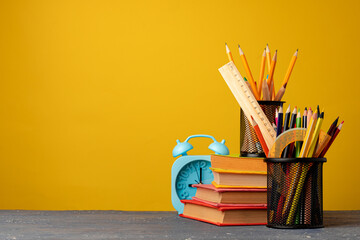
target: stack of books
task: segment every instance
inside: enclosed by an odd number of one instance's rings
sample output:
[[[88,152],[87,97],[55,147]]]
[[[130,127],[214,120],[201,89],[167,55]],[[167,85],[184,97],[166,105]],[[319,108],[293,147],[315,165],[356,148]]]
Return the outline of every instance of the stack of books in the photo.
[[[214,181],[210,184],[194,184],[193,187],[197,188],[196,195],[190,200],[181,200],[184,204],[184,212],[180,216],[210,223],[221,226],[232,225],[266,225],[267,217],[267,185],[266,164],[263,158],[247,158],[231,156],[211,155],[212,170],[214,175]]]

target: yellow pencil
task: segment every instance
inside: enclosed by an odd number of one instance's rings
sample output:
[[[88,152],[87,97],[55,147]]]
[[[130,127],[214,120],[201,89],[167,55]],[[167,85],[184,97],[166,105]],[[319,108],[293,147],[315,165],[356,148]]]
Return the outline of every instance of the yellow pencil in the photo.
[[[265,48],[262,56],[262,57],[260,69],[259,84],[260,82],[258,90],[259,94],[259,98],[260,96],[261,98],[262,86],[264,75],[265,66],[266,60],[266,50]]]
[[[271,62],[271,66],[268,80],[267,81],[269,88],[271,88],[271,83],[273,78],[275,66],[276,66],[277,56],[277,49],[276,51]]]
[[[297,59],[298,51],[297,49],[293,56],[291,60],[285,76],[284,80],[282,84],[283,85],[287,83],[288,83],[288,81],[289,79],[295,64],[295,63]]]
[[[308,171],[312,164],[313,163],[307,164],[303,163],[299,164],[299,162],[296,167],[295,174],[288,193],[288,201],[283,209],[283,213],[285,213],[289,207],[290,209],[286,223],[291,224],[294,218],[295,210],[297,208],[299,200],[301,190],[302,190],[306,175]],[[307,156],[308,151],[311,138],[315,128],[317,117],[317,112],[312,117],[308,126],[299,157],[301,158]],[[291,198],[293,198],[292,200],[291,207],[290,205]],[[296,181],[298,181],[297,187]],[[296,186],[296,190],[295,191],[295,186]]]
[[[314,152],[315,147],[318,139],[319,135],[323,120],[324,116],[324,112],[321,113],[316,125],[312,138],[310,145],[309,151],[307,155],[307,157],[312,157]]]
[[[240,56],[245,69],[248,77],[248,80],[249,82],[254,95],[257,100],[260,100],[259,94],[252,75],[248,63],[244,54],[242,50],[239,45],[238,45]]]
[[[234,61],[232,55],[229,48],[225,42],[226,50],[226,51],[229,61],[235,62]]]
[[[312,116],[312,117],[308,126],[307,125],[307,130],[305,136],[299,157],[301,158],[306,157],[308,152],[311,140],[311,138],[313,134],[316,124],[317,118],[317,113],[314,113]]]
[[[268,43],[266,46],[266,56],[267,62],[268,74],[270,73],[271,65],[271,55],[270,50],[268,46]]]

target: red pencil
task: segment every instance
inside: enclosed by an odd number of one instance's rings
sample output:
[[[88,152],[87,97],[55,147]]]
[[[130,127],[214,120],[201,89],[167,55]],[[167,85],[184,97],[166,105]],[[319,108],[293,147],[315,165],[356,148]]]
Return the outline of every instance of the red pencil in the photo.
[[[253,118],[252,116],[251,116],[253,128],[254,128],[257,136],[259,140],[263,150],[266,156],[268,157],[268,154],[269,150],[266,144],[262,134],[259,128],[259,127],[256,122]]]
[[[337,136],[341,130],[342,126],[344,122],[343,120],[336,129],[334,134],[331,139],[322,152],[319,157],[324,157],[324,156],[334,141]]]

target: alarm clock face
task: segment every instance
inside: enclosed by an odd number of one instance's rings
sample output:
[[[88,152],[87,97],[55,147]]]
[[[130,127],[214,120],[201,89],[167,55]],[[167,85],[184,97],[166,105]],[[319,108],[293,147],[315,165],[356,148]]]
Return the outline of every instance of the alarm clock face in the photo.
[[[202,160],[196,160],[188,163],[181,168],[176,178],[175,184],[176,192],[180,200],[181,199],[190,199],[194,196],[196,192],[196,188],[191,186],[194,184],[211,184],[214,178],[211,170],[210,169],[211,165],[210,161]]]

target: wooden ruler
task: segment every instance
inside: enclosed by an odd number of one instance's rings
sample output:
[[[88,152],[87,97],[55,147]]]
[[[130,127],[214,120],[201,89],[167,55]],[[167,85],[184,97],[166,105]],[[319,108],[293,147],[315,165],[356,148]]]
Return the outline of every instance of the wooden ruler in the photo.
[[[248,87],[240,73],[232,61],[219,68],[219,71],[229,87],[247,118],[251,120],[251,115],[257,123],[267,145],[268,149],[271,149],[275,141],[276,133],[271,124],[262,110],[256,99]]]

